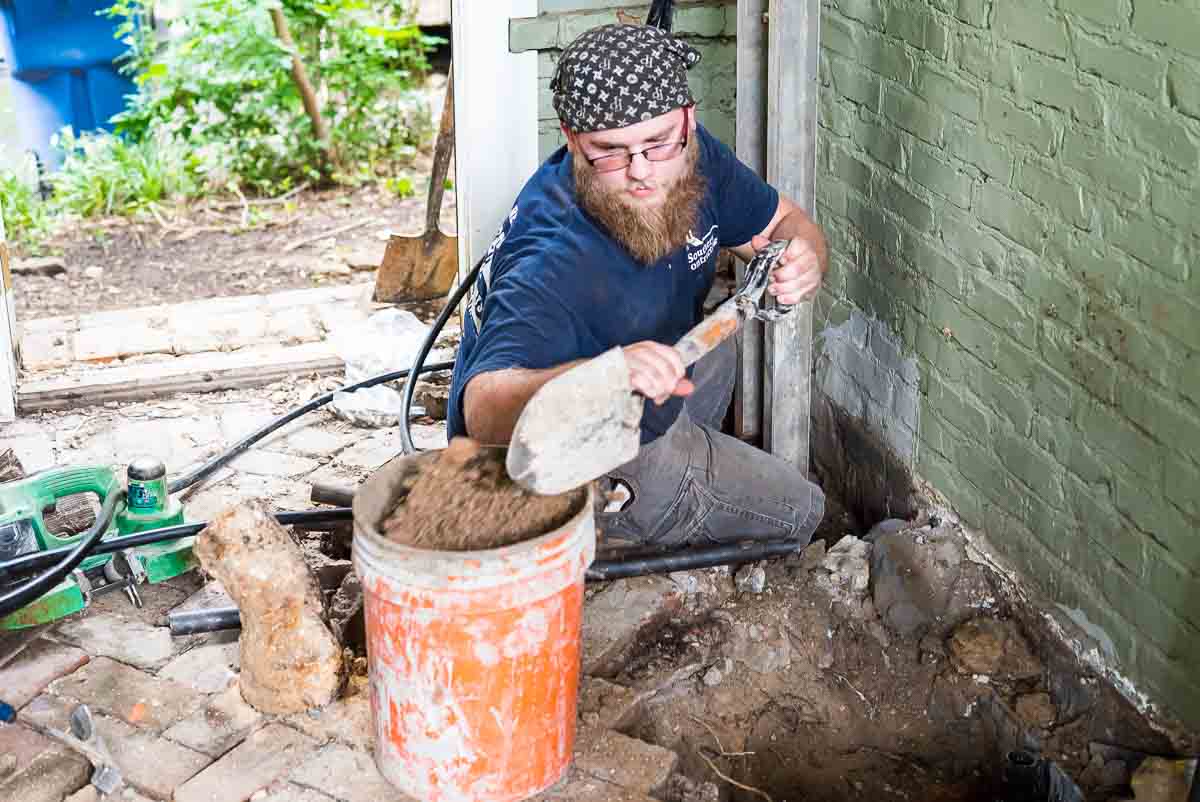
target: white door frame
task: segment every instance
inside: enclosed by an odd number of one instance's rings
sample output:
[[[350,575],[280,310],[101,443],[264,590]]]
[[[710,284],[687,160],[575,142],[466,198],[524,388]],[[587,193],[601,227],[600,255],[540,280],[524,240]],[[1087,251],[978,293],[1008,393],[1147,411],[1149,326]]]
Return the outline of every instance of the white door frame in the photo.
[[[455,164],[460,278],[464,276],[485,253],[522,187],[538,166],[537,106],[538,102],[537,50],[514,54],[509,51],[509,21],[513,18],[537,16],[537,0],[452,0],[452,40],[455,118]]]
[[[16,416],[17,362],[18,336],[16,322],[13,288],[10,265],[10,254],[7,243],[3,219],[3,209],[0,209],[0,423],[14,421]]]

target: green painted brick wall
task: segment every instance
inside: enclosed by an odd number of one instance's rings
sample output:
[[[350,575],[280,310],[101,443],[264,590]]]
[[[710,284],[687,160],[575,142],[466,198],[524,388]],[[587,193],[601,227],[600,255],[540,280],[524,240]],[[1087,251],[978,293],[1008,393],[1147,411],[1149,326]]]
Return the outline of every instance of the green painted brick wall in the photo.
[[[825,0],[822,27],[818,216],[832,243],[834,272],[818,303],[817,331],[844,323],[850,310],[884,325],[920,367],[919,420],[913,466],[1056,602],[1081,611],[1111,638],[1116,665],[1151,699],[1192,726],[1200,726],[1200,489],[1200,6],[1193,0]]]
[[[734,146],[736,95],[736,0],[709,2],[678,3],[674,15],[674,31],[702,52],[702,60],[689,74],[689,82],[697,100],[699,121],[724,142]],[[509,47],[512,52],[539,51],[539,155],[544,158],[565,143],[551,101],[549,86],[561,50],[583,31],[593,27],[630,19],[645,20],[650,4],[617,6],[602,0],[556,0],[552,3],[542,2],[543,13],[535,17],[510,20]]]

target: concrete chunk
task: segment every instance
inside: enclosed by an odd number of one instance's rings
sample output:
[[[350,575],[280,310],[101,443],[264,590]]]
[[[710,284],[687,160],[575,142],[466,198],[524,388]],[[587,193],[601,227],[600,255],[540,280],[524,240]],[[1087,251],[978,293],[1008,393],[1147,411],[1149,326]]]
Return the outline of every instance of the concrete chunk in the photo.
[[[611,731],[604,731],[585,735],[577,746],[575,764],[581,772],[640,794],[655,795],[663,789],[674,772],[679,756],[671,750]]]

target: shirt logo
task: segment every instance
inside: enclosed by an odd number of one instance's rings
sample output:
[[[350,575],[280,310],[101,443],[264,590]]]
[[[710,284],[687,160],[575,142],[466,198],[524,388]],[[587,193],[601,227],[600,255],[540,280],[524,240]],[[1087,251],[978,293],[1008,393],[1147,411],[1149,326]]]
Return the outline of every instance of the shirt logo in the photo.
[[[697,238],[693,231],[689,230],[687,237],[687,257],[689,270],[696,271],[706,264],[712,257],[718,245],[718,225],[714,225],[701,237]]]

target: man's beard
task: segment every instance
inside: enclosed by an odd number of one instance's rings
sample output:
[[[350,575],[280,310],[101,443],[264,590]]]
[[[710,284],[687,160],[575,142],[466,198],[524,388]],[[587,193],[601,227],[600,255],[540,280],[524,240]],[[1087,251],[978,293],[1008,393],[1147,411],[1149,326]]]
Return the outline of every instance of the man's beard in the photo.
[[[689,143],[685,155],[687,162],[684,173],[667,188],[663,202],[655,207],[638,206],[627,199],[625,188],[616,190],[605,187],[595,170],[582,158],[574,158],[574,175],[578,200],[583,209],[598,222],[639,262],[645,265],[653,264],[683,246],[696,223],[700,203],[705,193],[705,179],[697,168],[699,148],[694,137]]]

